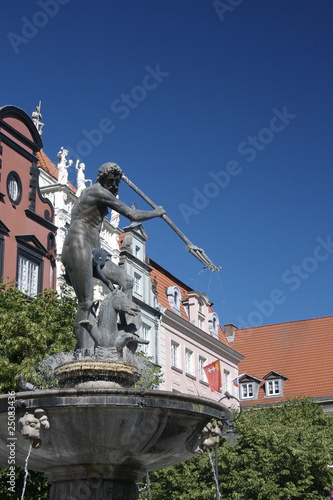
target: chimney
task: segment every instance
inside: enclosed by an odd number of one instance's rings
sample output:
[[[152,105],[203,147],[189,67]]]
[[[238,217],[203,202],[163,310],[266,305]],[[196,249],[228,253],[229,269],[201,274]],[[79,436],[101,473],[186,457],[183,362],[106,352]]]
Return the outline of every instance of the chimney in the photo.
[[[235,325],[231,324],[225,324],[224,327],[225,335],[227,339],[227,341],[231,343],[232,342],[234,341],[236,330],[238,329]]]

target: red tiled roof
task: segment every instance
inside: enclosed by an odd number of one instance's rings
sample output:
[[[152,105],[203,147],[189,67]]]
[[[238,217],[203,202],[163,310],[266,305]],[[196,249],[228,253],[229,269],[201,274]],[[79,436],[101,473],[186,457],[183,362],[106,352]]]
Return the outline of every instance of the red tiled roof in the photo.
[[[181,300],[184,301],[188,300],[188,292],[194,291],[193,289],[175,277],[155,262],[149,258],[149,264],[152,269],[151,276],[152,283],[156,277],[156,285],[158,296],[158,301],[161,303],[162,307],[167,309],[172,310],[165,292],[165,289],[172,286],[176,286],[180,289],[181,295]],[[222,343],[229,345],[227,341],[221,326],[220,324],[219,329],[219,338]],[[181,304],[180,310],[181,314],[181,317],[189,322],[189,319],[186,313],[182,303]],[[209,306],[209,312],[213,312],[212,306]]]
[[[119,236],[119,242],[118,240],[119,245],[119,249],[123,248],[122,247],[123,240],[125,235],[125,234],[124,230]]]
[[[239,373],[244,373],[259,378],[262,382],[260,386],[258,399],[253,401],[242,401],[242,404],[264,404],[285,400],[287,396],[293,398],[301,395],[318,398],[333,397],[333,372],[332,368],[333,352],[333,316],[319,318],[236,330],[234,342],[230,345],[235,349],[245,355],[245,359],[239,364]],[[265,397],[263,377],[271,371],[274,371],[288,378],[285,383],[283,392],[284,396],[280,398],[269,398]]]
[[[54,164],[49,158],[43,150],[41,150],[36,154],[38,161],[38,166],[51,175],[54,179],[58,180],[58,176],[59,172],[57,167]],[[68,181],[67,180],[67,185],[72,189],[74,193],[76,192],[76,188]]]

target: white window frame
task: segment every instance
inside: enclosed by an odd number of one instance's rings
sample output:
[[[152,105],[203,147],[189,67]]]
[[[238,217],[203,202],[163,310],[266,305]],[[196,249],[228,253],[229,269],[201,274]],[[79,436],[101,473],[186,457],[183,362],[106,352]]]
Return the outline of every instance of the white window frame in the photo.
[[[134,285],[133,292],[137,294],[138,295],[142,296],[142,275],[141,275],[135,271],[134,272],[134,277],[133,275],[134,281]]]
[[[245,382],[240,384],[240,398],[243,399],[254,399],[254,393],[255,395],[254,387],[254,383],[252,382]]]
[[[208,383],[208,382],[204,368],[207,362],[206,358],[199,356],[199,380],[202,382]]]
[[[141,328],[141,335],[140,335],[142,339],[151,341],[150,340],[150,333],[151,327],[147,324],[143,322]],[[140,351],[147,355],[151,354],[150,353],[150,344],[140,344]]]
[[[266,396],[272,397],[276,397],[282,395],[282,387],[281,380],[279,379],[271,379],[265,381],[265,390]]]
[[[30,297],[36,297],[38,293],[39,275],[40,269],[40,265],[36,262],[21,254],[19,254],[18,259],[18,265],[17,286],[19,290]]]
[[[193,375],[193,351],[188,348],[185,348],[185,372],[190,375]]]
[[[175,368],[180,368],[179,363],[179,358],[180,360],[179,353],[180,347],[179,343],[175,342],[176,341],[171,341],[171,346],[170,350],[171,356],[171,366]]]
[[[224,381],[224,391],[228,391],[231,392],[230,390],[231,388],[229,387],[230,383],[230,371],[224,369],[223,373]]]

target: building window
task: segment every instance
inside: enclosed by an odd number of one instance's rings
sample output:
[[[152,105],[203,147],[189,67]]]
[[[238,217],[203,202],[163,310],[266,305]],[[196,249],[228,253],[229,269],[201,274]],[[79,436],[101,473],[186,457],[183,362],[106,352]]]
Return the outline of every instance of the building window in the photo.
[[[227,391],[231,392],[231,387],[229,387],[230,383],[230,372],[228,370],[224,370],[224,391]]]
[[[187,301],[183,301],[183,306],[186,314],[189,318],[189,306],[188,299]]]
[[[281,390],[280,381],[278,380],[269,380],[265,382],[266,388],[266,395],[269,396],[276,396],[281,394]]]
[[[145,340],[150,340],[150,326],[144,323],[143,322],[141,329],[141,338]],[[149,355],[149,350],[150,344],[140,344],[140,351],[147,355]]]
[[[198,303],[198,312],[201,314],[203,314],[203,305],[202,301],[199,300]]]
[[[254,398],[254,390],[253,383],[242,383],[241,386],[241,399],[249,399]]]
[[[36,297],[38,293],[42,293],[43,277],[43,257],[47,256],[47,251],[34,236],[30,235],[25,236],[16,236],[17,244],[17,267],[16,276],[17,286],[19,290],[30,297]]]
[[[268,397],[272,397],[281,396],[283,393],[284,386],[285,382],[288,378],[283,375],[272,371],[263,377],[265,381],[265,396]]]
[[[39,264],[38,264],[23,256],[19,256],[18,263],[18,275],[17,277],[18,289],[22,292],[26,294],[30,297],[36,297],[38,292],[39,272]]]
[[[171,286],[173,287],[168,287],[166,290],[167,297],[170,305],[172,309],[175,313],[180,314],[181,294],[180,289],[176,286]]]
[[[193,351],[192,351],[187,348],[185,350],[185,372],[188,374],[192,375],[193,373]]]
[[[179,344],[175,342],[171,341],[171,366],[176,368],[180,368],[179,363]]]
[[[134,273],[134,292],[139,295],[142,295],[142,287],[141,280],[142,276],[135,272]]]
[[[219,320],[218,315],[214,312],[208,314],[208,326],[209,330],[213,337],[214,337],[217,339],[219,338],[218,334],[219,324]]]
[[[198,327],[203,330],[204,326],[204,320],[200,317],[198,317]]]
[[[201,356],[199,356],[199,380],[203,382],[208,382],[207,379],[206,374],[204,368],[205,365],[207,360]]]
[[[16,172],[13,171],[8,174],[7,181],[7,193],[10,200],[13,205],[17,205],[20,203],[22,196],[22,184],[20,178]]]

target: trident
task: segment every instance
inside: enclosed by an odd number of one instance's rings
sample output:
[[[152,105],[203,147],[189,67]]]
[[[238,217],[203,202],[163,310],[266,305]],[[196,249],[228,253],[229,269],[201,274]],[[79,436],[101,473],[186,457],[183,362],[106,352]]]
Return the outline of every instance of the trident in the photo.
[[[199,248],[191,243],[191,242],[170,219],[165,213],[162,217],[167,223],[177,234],[186,244],[186,250],[195,256],[200,262],[204,264],[204,268],[211,270],[212,272],[216,271],[220,271],[221,266],[215,266],[213,263],[205,253],[203,249]],[[157,205],[146,195],[131,181],[127,178],[124,172],[121,177],[127,185],[128,185],[142,198],[153,208],[157,208]]]

